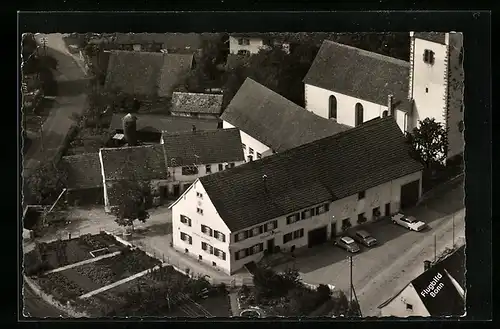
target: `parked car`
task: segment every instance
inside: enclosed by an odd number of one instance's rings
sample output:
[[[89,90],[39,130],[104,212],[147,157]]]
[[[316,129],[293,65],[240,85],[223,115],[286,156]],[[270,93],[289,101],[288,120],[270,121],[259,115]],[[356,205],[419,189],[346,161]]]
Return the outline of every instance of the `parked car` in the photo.
[[[367,247],[371,247],[377,244],[377,240],[366,231],[364,230],[358,230],[354,232],[353,231],[352,237],[355,241]]]
[[[350,237],[346,236],[343,236],[335,241],[335,245],[352,253],[356,253],[360,251],[360,249],[356,242]]]
[[[427,227],[427,224],[421,221],[418,221],[415,217],[409,216],[404,215],[400,213],[399,213],[392,216],[392,222],[401,226],[409,229],[415,231],[421,231]]]

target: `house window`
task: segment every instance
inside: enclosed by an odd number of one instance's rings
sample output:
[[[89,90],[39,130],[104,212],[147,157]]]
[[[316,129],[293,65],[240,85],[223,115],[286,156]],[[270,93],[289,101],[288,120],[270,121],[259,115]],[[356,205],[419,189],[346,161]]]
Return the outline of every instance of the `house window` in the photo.
[[[254,153],[254,152],[253,148],[249,148],[249,154],[253,155]]]
[[[186,252],[184,253],[189,253],[189,251],[186,247],[184,251]]]
[[[262,232],[263,234],[263,226],[259,226],[247,231],[248,232],[248,237],[252,237],[260,235]]]
[[[332,94],[329,98],[329,119],[337,119],[337,100],[335,96],[333,95]]]
[[[271,222],[270,222],[266,224],[265,223],[264,230],[266,232],[271,231],[277,228],[278,226],[278,222],[279,221],[275,220]]]
[[[221,171],[223,170],[223,164],[218,164],[218,170]]]
[[[380,209],[380,207],[376,207],[375,208],[374,207],[372,211],[372,215],[374,218],[378,218],[381,214]]]
[[[187,175],[185,176],[194,175],[198,174],[198,168],[195,166],[184,166],[186,167],[182,167],[182,175]]]
[[[249,249],[249,254],[252,255],[263,251],[263,243],[260,243],[255,245],[250,248]]]
[[[357,220],[358,224],[362,224],[362,223],[366,222],[366,220],[365,213],[360,213],[359,215],[358,213],[358,218]]]
[[[409,311],[413,311],[413,305],[411,304],[406,303],[406,309]]]
[[[425,89],[426,94],[427,93],[428,93],[429,90],[427,86]]]
[[[292,240],[293,238],[293,234],[291,233],[287,233],[289,234],[285,234],[283,237],[283,242],[284,244]]]
[[[215,268],[217,266],[216,262],[212,262],[212,264]]]
[[[325,213],[329,211],[329,204],[323,204],[325,205],[318,206],[316,209],[316,214],[319,215]]]
[[[296,239],[302,238],[304,235],[304,229],[299,229],[301,230],[294,231],[293,234],[293,238]]]
[[[197,208],[197,213],[203,215],[203,209],[199,208]]]
[[[254,156],[250,155],[246,158],[248,158],[248,162],[249,162],[253,161],[253,157]]]
[[[243,42],[243,40],[245,39],[241,38],[239,40],[238,38],[238,43],[239,45],[243,45],[244,40]]]
[[[357,126],[363,123],[363,108],[362,104],[358,103],[356,103],[355,108],[355,126]]]
[[[300,220],[300,216],[297,212],[297,214],[294,214],[287,216],[287,225],[293,224],[294,223]]]
[[[246,50],[238,50],[238,55],[246,56],[250,55],[250,51]]]
[[[464,129],[464,124],[463,120],[460,120],[458,123],[458,129],[460,133],[462,133]]]
[[[433,65],[434,63],[434,52],[431,50],[426,49],[424,52],[423,57],[424,62],[428,64]]]
[[[248,45],[250,44],[250,40],[245,38],[239,38],[238,40],[238,44],[241,45]]]
[[[212,254],[214,253],[214,248],[210,245],[205,242],[201,242],[202,251],[203,250],[207,252],[207,253]]]
[[[358,200],[360,200],[365,198],[365,191],[362,191],[358,193]]]
[[[197,197],[199,198],[203,198],[203,194],[199,192],[196,192]]]
[[[202,255],[199,255],[199,260],[202,260],[203,259]]]
[[[186,225],[191,227],[191,219],[186,216],[182,215],[180,215],[180,219],[181,223],[182,223]]]
[[[214,233],[214,237],[219,240],[223,242],[225,242],[225,236],[224,234],[220,232],[215,230]]]
[[[211,165],[207,165],[205,166],[206,174],[210,174],[211,172]]]
[[[248,236],[248,231],[242,231],[235,235],[235,242],[241,241],[246,239]]]
[[[211,233],[213,233],[211,228],[205,225],[201,224],[201,232],[205,233],[206,235],[213,236],[213,234]]]
[[[189,244],[192,244],[192,237],[185,233],[181,232],[180,233],[180,239],[185,242]]]
[[[214,249],[214,255],[219,258],[223,260],[226,260],[226,256],[225,252],[222,251],[222,250],[215,248]]]
[[[242,148],[245,150],[246,150],[246,146],[243,142],[242,144]]]
[[[387,117],[388,116],[388,112],[386,109],[384,112],[383,110],[382,117]]]
[[[314,215],[314,211],[313,209],[310,209],[302,211],[301,215],[301,219],[307,219],[313,216]]]
[[[261,159],[262,158],[262,154],[261,154],[257,152],[257,154],[256,154],[258,159]]]

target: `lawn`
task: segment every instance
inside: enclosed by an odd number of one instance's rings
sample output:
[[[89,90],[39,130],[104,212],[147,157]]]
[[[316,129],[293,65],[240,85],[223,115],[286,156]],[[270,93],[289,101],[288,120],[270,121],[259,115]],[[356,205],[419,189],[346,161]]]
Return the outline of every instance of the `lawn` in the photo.
[[[38,248],[25,254],[24,257],[24,264],[27,268],[32,267],[39,263],[41,258],[45,258],[46,262],[45,270],[50,270],[89,259],[94,258],[89,252],[103,248],[108,248],[108,253],[112,253],[120,250],[125,247],[112,236],[105,233],[95,235],[88,234],[68,240],[58,240],[48,243],[40,243]]]

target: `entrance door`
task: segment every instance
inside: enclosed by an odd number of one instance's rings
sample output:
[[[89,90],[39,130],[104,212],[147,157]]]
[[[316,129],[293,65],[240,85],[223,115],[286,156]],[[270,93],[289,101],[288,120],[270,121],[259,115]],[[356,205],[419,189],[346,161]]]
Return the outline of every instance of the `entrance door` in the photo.
[[[390,216],[391,211],[390,209],[391,205],[390,203],[386,203],[385,206],[385,216]]]
[[[418,180],[411,182],[402,186],[401,187],[401,206],[400,204],[401,209],[406,209],[414,206],[418,202],[419,196],[420,182],[421,181]]]
[[[177,197],[180,195],[180,185],[178,184],[174,185],[173,186],[173,194],[176,198]]]
[[[310,248],[316,245],[318,245],[326,242],[327,240],[327,226],[325,226],[309,231],[308,234],[308,247]]]
[[[274,238],[267,240],[267,249],[269,253],[273,253],[275,248],[275,243],[273,242],[275,242]]]
[[[336,227],[336,223],[332,223],[331,226],[331,238],[332,240],[335,239],[335,238],[337,234]]]

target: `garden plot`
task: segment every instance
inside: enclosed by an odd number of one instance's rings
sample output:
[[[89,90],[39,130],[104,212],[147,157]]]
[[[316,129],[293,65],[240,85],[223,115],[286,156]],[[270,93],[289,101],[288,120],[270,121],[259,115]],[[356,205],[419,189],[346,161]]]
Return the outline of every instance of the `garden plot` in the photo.
[[[109,254],[126,248],[111,235],[104,233],[94,235],[85,235],[68,240],[58,240],[48,243],[41,243],[32,251],[24,255],[24,262],[26,274],[31,275],[30,269],[43,261],[45,271],[61,267],[97,257],[105,254]]]
[[[231,316],[228,295],[224,290],[214,288],[204,279],[192,279],[168,266],[161,269],[145,275],[101,293],[85,299],[93,312],[102,316],[154,316],[189,317]],[[206,291],[206,296],[202,297],[201,291]]]

